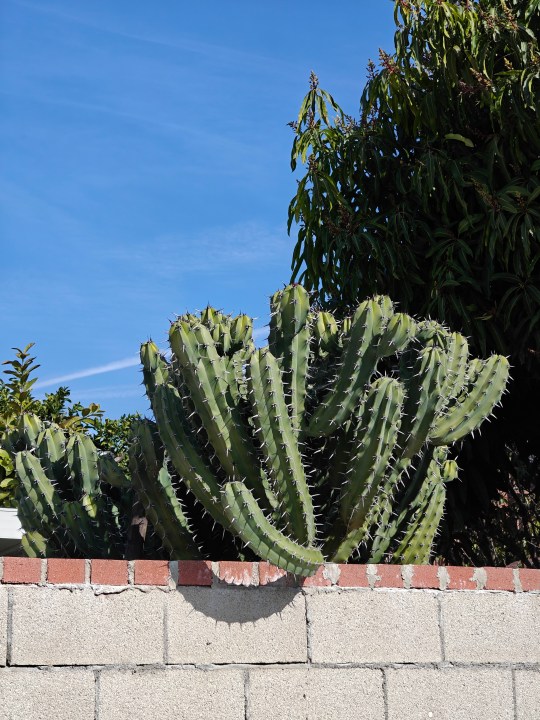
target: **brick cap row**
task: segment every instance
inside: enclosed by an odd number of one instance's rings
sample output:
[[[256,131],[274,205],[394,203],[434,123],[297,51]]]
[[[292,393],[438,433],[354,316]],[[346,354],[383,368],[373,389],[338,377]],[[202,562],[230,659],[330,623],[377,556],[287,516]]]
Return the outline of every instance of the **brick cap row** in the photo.
[[[309,578],[298,578],[266,562],[204,561],[179,561],[137,560],[129,562],[124,560],[47,559],[0,557],[0,583],[5,584],[22,584],[144,586],[186,586],[221,587],[225,586],[312,587],[426,589],[445,590],[479,590],[517,592],[540,592],[540,569],[521,569],[486,567],[481,568],[425,565],[420,566],[332,564],[328,563],[321,566],[315,575]]]

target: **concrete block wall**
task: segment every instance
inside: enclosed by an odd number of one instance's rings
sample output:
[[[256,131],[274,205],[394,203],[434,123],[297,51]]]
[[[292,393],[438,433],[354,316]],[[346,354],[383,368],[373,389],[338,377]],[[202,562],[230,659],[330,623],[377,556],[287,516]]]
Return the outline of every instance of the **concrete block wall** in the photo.
[[[51,560],[0,558],[0,720],[207,720],[407,720],[540,720],[540,570],[441,567],[324,565],[314,577],[300,582],[266,563]]]

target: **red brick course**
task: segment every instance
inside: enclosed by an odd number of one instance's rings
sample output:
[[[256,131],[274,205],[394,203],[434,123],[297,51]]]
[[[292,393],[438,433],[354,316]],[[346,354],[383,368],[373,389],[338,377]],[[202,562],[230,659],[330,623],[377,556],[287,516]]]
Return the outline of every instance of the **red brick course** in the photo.
[[[495,590],[514,591],[515,587],[514,582],[514,572],[512,568],[503,568],[487,567],[485,569],[487,577],[485,588],[487,590]]]
[[[401,566],[385,565],[364,565],[344,564],[319,567],[315,575],[308,578],[296,577],[266,562],[254,563],[223,561],[219,563],[219,581],[231,585],[253,586],[259,584],[263,586],[327,587],[333,584],[343,588],[368,588],[371,582],[373,588],[404,588]],[[412,589],[478,590],[513,592],[520,589],[525,592],[540,592],[540,569],[487,568],[435,566],[411,566],[407,571]],[[41,582],[42,560],[38,558],[6,557],[0,560],[4,568],[0,576],[2,584],[36,584]],[[47,559],[47,582],[51,584],[84,584],[86,559],[58,559]],[[90,583],[104,585],[128,585],[128,562],[123,560],[107,560],[93,559],[91,563]],[[214,579],[211,561],[178,561],[178,586],[212,586]],[[133,584],[167,586],[170,579],[169,562],[137,560],[133,562],[134,571]],[[443,580],[448,577],[446,589],[440,584],[439,571]],[[519,574],[519,584],[515,587],[514,577]]]
[[[519,576],[521,587],[523,591],[540,591],[540,569],[519,569]]]
[[[256,563],[249,562],[227,561],[221,561],[219,564],[219,579],[223,582],[232,585],[236,585],[249,586],[254,584],[253,579],[253,568]]]
[[[331,580],[324,576],[325,565],[319,567],[314,575],[309,577],[299,578],[298,582],[297,584],[301,587],[323,587],[332,585]]]
[[[411,588],[422,589],[440,589],[440,581],[438,575],[439,566],[413,566],[413,572],[410,585]]]
[[[85,581],[85,571],[86,561],[83,559],[48,559],[47,564],[47,582],[54,584],[83,584]]]
[[[169,565],[168,561],[152,560],[134,560],[134,584],[139,585],[147,585],[164,586],[168,585],[170,575],[169,572]]]
[[[178,586],[211,586],[213,578],[212,565],[210,561],[183,560],[178,562]]]
[[[261,561],[259,564],[259,584],[262,586],[273,584],[280,585],[284,584],[287,577],[287,573],[286,571],[271,564],[270,563]]]
[[[376,565],[376,571],[374,587],[379,588],[379,587],[390,588],[398,588],[402,589],[404,586],[402,576],[402,566],[388,565],[382,564],[384,565]]]
[[[93,559],[91,562],[91,583],[102,585],[128,585],[128,562],[124,560],[111,560]]]
[[[447,588],[449,590],[477,590],[477,582],[472,578],[476,568],[471,567],[446,567],[449,576],[449,580]]]
[[[4,557],[2,583],[8,584],[32,584],[41,582],[41,558]]]
[[[343,587],[362,587],[366,588],[370,586],[367,577],[367,566],[364,565],[343,564],[339,566],[340,570],[340,573],[338,581],[338,586]]]

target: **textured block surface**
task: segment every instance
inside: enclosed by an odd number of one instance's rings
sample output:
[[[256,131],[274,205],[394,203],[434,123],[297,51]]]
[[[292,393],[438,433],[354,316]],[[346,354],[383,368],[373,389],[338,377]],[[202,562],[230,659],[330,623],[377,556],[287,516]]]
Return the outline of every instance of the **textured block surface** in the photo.
[[[145,593],[136,590],[128,590],[119,593],[95,595],[90,589],[80,590],[35,588],[13,588],[12,665],[68,665],[123,663],[133,663],[142,664],[163,662],[163,592],[156,590]]]
[[[248,688],[248,717],[252,720],[268,720],[269,716],[274,720],[378,720],[384,720],[384,703],[381,671],[368,669],[268,668],[257,670],[250,670]]]
[[[163,669],[122,670],[116,671],[108,670],[101,673],[100,682],[100,720],[206,720],[244,720],[244,687],[243,672],[239,670],[212,670],[208,671],[192,669],[161,668]]]
[[[446,593],[442,598],[442,612],[446,659],[450,661],[493,662],[540,662],[540,596],[532,594],[494,593],[477,592],[473,593],[461,593]]]
[[[437,720],[514,720],[511,670],[460,669],[450,668],[448,669],[410,669],[388,670],[387,675],[388,709],[388,720],[422,720],[430,718]]]
[[[3,668],[0,672],[0,720],[94,720],[95,681],[93,672],[89,670],[76,670],[60,669],[48,670]]]
[[[8,593],[6,588],[0,587],[0,666],[4,666],[6,663],[6,645],[7,625]]]
[[[168,663],[250,663],[305,662],[307,658],[304,597],[298,591],[291,589],[274,589],[270,591],[264,589],[214,588],[210,591],[204,588],[183,588],[167,595],[168,609]]]
[[[516,699],[517,711],[516,720],[537,720],[540,716],[540,671],[524,671],[518,670],[515,677],[516,685]]]
[[[396,590],[391,592],[354,590],[310,594],[307,598],[308,616],[310,623],[312,658],[314,662],[346,663],[351,662],[435,662],[441,660],[437,602],[435,594],[424,591]]]

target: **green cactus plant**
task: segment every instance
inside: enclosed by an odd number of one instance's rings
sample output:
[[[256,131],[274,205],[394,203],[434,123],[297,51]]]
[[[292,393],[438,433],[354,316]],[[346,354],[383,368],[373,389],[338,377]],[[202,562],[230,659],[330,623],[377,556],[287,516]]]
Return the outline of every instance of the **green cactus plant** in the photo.
[[[252,323],[244,316],[232,318],[208,307],[200,316],[184,315],[170,325],[171,362],[167,362],[151,341],[141,347],[144,380],[164,450],[155,449],[158,438],[154,428],[144,427],[141,431],[148,440],[133,449],[131,461],[137,489],[168,549],[180,557],[195,552],[192,527],[177,496],[181,489],[222,527],[225,538],[239,537],[254,554],[298,575],[311,575],[323,560],[347,562],[352,556],[366,561],[427,562],[444,509],[446,485],[458,475],[450,446],[478,427],[500,401],[510,371],[506,358],[494,355],[485,361],[469,358],[467,339],[430,320],[418,323],[406,314],[396,312],[390,298],[379,296],[362,302],[352,317],[338,322],[330,313],[311,311],[307,292],[298,285],[288,287],[272,296],[269,347],[256,349],[252,340]],[[205,555],[204,538],[196,546],[196,555]],[[152,472],[138,472],[141,463]]]
[[[22,540],[23,548],[30,557],[81,557],[120,558],[124,556],[126,531],[133,502],[133,493],[127,479],[109,454],[99,452],[88,435],[68,433],[53,423],[43,423],[35,415],[23,414],[18,429],[11,437],[15,448],[26,447],[14,453],[18,482],[16,497],[19,518],[25,533]]]

